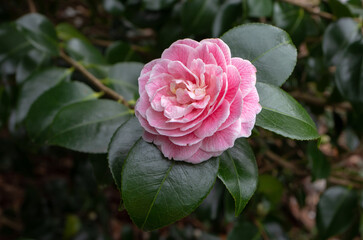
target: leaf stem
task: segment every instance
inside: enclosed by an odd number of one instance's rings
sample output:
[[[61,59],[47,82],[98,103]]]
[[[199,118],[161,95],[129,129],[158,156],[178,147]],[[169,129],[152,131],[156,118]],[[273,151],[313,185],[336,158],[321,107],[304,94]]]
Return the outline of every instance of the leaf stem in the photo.
[[[280,0],[285,2],[302,8],[308,12],[319,16],[326,19],[330,20],[334,20],[335,18],[335,16],[327,12],[320,11],[320,9],[312,7],[308,5],[302,3],[298,0]]]
[[[119,94],[118,93],[102,84],[102,82],[92,74],[82,65],[73,59],[69,56],[62,50],[61,49],[60,54],[61,58],[71,65],[76,69],[82,73],[93,85],[103,92],[109,97],[119,102],[129,108],[129,109],[133,109],[134,107],[127,102],[124,97]]]

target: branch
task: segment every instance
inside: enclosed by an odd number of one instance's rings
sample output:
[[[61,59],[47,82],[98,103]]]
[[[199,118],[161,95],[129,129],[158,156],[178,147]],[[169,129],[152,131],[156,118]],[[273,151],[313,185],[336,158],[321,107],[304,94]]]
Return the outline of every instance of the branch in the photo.
[[[127,102],[124,97],[118,94],[118,93],[102,84],[100,80],[98,79],[93,75],[83,66],[81,64],[74,60],[70,57],[62,50],[60,52],[61,59],[62,58],[76,69],[82,73],[92,84],[111,98],[121,103],[130,109],[131,109],[135,108]]]
[[[29,11],[32,13],[36,13],[37,11],[36,7],[33,1],[34,0],[27,0],[28,5],[29,7]]]
[[[320,11],[320,9],[314,8],[308,5],[301,3],[301,1],[299,0],[280,0],[285,2],[302,8],[308,12],[319,16],[326,19],[330,20],[334,20],[335,18],[335,16],[331,14],[326,12]]]

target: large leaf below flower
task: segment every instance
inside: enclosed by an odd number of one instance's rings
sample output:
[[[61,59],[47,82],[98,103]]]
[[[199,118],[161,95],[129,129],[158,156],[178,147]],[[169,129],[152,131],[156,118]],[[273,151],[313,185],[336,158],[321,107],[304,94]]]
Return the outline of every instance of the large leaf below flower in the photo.
[[[295,66],[297,58],[297,51],[288,34],[283,30],[273,26],[264,24],[246,24],[234,28],[226,33],[221,38],[231,48],[232,57],[239,57],[251,61],[257,69],[257,81],[272,84],[277,86],[281,86],[291,74]]]
[[[304,108],[294,99],[288,94],[281,89],[272,85],[264,83],[257,83],[256,85],[260,98],[260,103],[262,107],[262,111],[257,116],[256,125],[269,130],[286,137],[299,140],[310,140],[320,138],[314,122]]]
[[[48,134],[48,143],[68,148],[77,151],[93,153],[106,153],[108,145],[113,134],[119,126],[131,116],[129,111],[127,108],[120,104],[110,100],[94,100],[92,101],[79,102],[67,106],[61,109],[55,117]]]
[[[118,129],[113,136],[110,143],[108,153],[108,158],[109,166],[115,182],[119,190],[121,190],[121,173],[123,164],[127,157],[128,153],[131,148],[142,135],[144,131],[136,117],[132,117],[118,128]]]
[[[220,166],[218,176],[222,181],[225,185],[233,197],[235,201],[235,215],[238,216],[242,211],[255,191],[257,186],[258,176],[257,166],[255,158],[253,152],[248,143],[245,139],[241,138],[236,141],[234,147],[224,152],[220,157]]]
[[[159,228],[176,221],[190,214],[202,201],[210,191],[215,181],[218,169],[219,159],[211,159],[203,163],[196,165],[183,162],[172,161],[165,158],[157,147],[140,139],[134,146],[130,152],[123,168],[122,175],[122,195],[125,207],[134,223],[140,228],[144,230],[151,230]]]

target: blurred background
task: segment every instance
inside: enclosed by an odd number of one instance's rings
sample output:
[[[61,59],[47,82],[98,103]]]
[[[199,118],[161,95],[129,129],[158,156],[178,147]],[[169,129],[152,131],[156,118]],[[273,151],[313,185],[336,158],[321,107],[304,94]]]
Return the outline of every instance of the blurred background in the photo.
[[[361,239],[363,232],[363,146],[362,141],[363,119],[363,41],[362,32],[363,4],[361,0],[340,1],[335,0],[137,0],[12,0],[0,2],[0,65],[1,69],[0,90],[0,239],[98,239],[288,239]],[[62,60],[53,58],[40,59],[38,55],[12,56],[11,40],[7,36],[5,25],[30,12],[37,12],[47,17],[56,27],[58,37],[62,40],[74,37],[91,44],[74,47],[74,51],[90,63],[89,68],[96,76],[103,64],[112,64],[131,61],[145,63],[160,56],[163,50],[176,40],[189,37],[197,40],[220,36],[230,28],[245,23],[257,22],[271,24],[288,31],[298,51],[298,60],[295,70],[283,88],[302,104],[316,123],[321,138],[319,142],[294,141],[257,128],[249,140],[255,152],[260,174],[258,189],[240,217],[234,217],[234,200],[218,180],[210,195],[193,214],[172,225],[153,232],[143,232],[133,225],[126,212],[119,209],[120,197],[107,165],[106,155],[89,155],[46,145],[37,145],[31,141],[22,122],[17,122],[15,116],[22,74],[27,75],[42,65],[67,66]],[[82,80],[83,76],[75,71],[75,78]]]

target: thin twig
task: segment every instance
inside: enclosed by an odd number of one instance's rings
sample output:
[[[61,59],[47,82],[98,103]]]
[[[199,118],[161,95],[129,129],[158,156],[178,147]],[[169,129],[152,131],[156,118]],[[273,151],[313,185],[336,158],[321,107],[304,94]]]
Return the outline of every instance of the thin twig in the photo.
[[[302,8],[308,12],[312,13],[313,14],[317,15],[323,18],[330,20],[334,20],[335,18],[335,16],[331,14],[326,12],[320,11],[320,9],[314,8],[310,6],[303,4],[298,0],[280,0],[285,2]]]
[[[118,93],[102,84],[100,80],[98,79],[93,75],[83,66],[81,64],[74,60],[70,57],[62,50],[61,52],[60,50],[60,55],[64,60],[70,64],[76,69],[82,73],[91,83],[111,98],[117,101],[118,101],[127,107],[131,109],[135,108],[127,102],[124,97],[119,94]]]
[[[37,11],[36,7],[33,1],[34,0],[27,0],[28,5],[29,7],[29,11],[32,13],[36,13]]]
[[[294,174],[298,175],[303,176],[307,175],[307,172],[300,170],[293,164],[292,163],[287,161],[281,157],[269,150],[265,152],[265,154],[268,158],[272,160],[281,166],[292,171]]]

